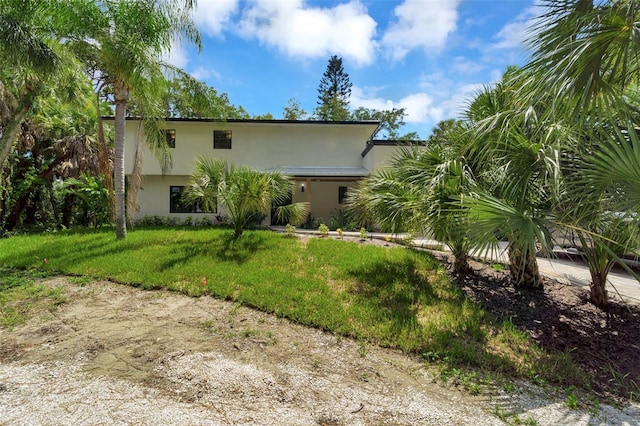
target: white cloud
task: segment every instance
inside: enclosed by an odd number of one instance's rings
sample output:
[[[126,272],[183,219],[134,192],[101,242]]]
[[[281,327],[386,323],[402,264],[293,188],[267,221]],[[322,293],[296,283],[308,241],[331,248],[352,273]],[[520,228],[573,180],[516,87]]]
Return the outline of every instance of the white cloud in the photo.
[[[386,32],[383,37],[382,43],[391,58],[395,60],[402,60],[410,50],[422,47],[425,51],[438,52],[445,46],[449,34],[456,29],[456,23],[458,16],[457,8],[461,0],[437,1],[426,2],[422,0],[406,0],[394,9],[394,13],[398,19]]]
[[[171,48],[169,52],[165,51],[162,55],[161,59],[166,62],[179,68],[184,69],[189,61],[187,53],[181,41],[173,41],[171,44]]]
[[[482,83],[470,83],[472,84],[467,84],[457,87],[454,92],[450,94],[448,99],[441,103],[443,111],[443,118],[460,118],[468,108],[470,104],[476,97],[484,87],[486,85]]]
[[[193,15],[194,20],[200,30],[204,33],[210,36],[217,36],[221,35],[224,28],[232,16],[238,9],[238,0],[198,0],[196,9]]]
[[[519,20],[510,23],[503,27],[495,36],[499,41],[492,47],[506,49],[518,48],[522,46],[526,38],[529,23],[523,20]]]
[[[442,116],[439,120],[451,118],[460,118],[467,107],[485,85],[485,83],[469,83],[461,81],[455,81],[450,79],[445,75],[441,73],[433,73],[435,74],[422,75],[419,87],[433,96],[434,102],[442,112]]]
[[[202,81],[211,78],[218,80],[222,77],[221,76],[216,70],[207,68],[201,66],[192,71],[191,74],[192,76],[197,79]]]
[[[388,99],[378,94],[385,88],[373,87],[353,87],[350,102],[352,108],[362,107],[380,110],[388,110],[394,108],[404,108],[406,113],[405,120],[408,128],[423,131],[435,127],[440,121],[452,118],[461,118],[468,106],[483,88],[484,83],[471,83],[455,82],[442,73],[437,73],[422,76],[416,92],[407,95],[397,100]]]
[[[374,40],[376,23],[368,14],[363,5],[356,0],[329,8],[308,7],[302,0],[256,1],[252,7],[244,11],[238,28],[241,35],[248,38],[254,37],[267,46],[275,47],[289,56],[307,58],[318,58],[336,54],[352,61],[357,65],[367,65],[373,63],[376,45]]]
[[[527,8],[511,22],[501,28],[499,32],[494,37],[499,41],[491,47],[499,49],[515,49],[522,48],[527,38],[532,35],[532,29],[531,25],[534,23],[534,19],[544,13],[543,7],[539,5],[540,1],[536,0],[533,6]]]
[[[362,107],[371,109],[382,110],[389,110],[395,108],[405,108],[405,123],[427,123],[441,120],[443,112],[441,108],[434,106],[433,98],[428,93],[415,93],[404,97],[397,101],[392,100],[377,96],[377,92],[380,88],[367,88],[363,89],[354,85],[350,99],[350,105],[354,108]]]
[[[431,96],[425,93],[415,93],[400,99],[398,102],[399,107],[404,108],[406,113],[405,121],[408,123],[422,123],[428,121],[433,121],[437,122],[442,120],[443,114],[442,108],[434,105],[434,102]]]

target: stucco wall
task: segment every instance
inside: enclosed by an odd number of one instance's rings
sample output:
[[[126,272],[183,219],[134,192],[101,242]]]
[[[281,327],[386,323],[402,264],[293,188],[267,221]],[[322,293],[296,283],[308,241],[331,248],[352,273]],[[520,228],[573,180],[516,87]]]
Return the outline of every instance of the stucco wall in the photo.
[[[135,218],[139,219],[145,216],[156,216],[175,217],[183,220],[190,216],[195,219],[206,217],[212,220],[216,217],[216,213],[170,213],[170,186],[188,186],[189,176],[144,176],[138,198],[139,210],[135,213]]]
[[[175,217],[183,220],[190,216],[195,219],[206,217],[214,220],[216,213],[170,213],[170,186],[187,186],[189,176],[144,176],[138,200],[140,207],[135,216],[136,220],[146,216],[158,216]],[[340,186],[352,187],[355,183],[354,181],[331,181],[325,182],[314,180],[299,179],[295,183],[295,188],[293,196],[293,202],[311,201],[311,213],[313,217],[329,223],[331,214],[337,209],[342,209],[344,205],[338,204],[339,190]],[[218,213],[225,216],[224,210],[220,207]],[[306,191],[301,192],[301,186],[304,182]]]
[[[360,155],[371,132],[375,129],[375,125],[365,124],[329,124],[263,123],[257,122],[243,123],[233,122],[225,123],[203,122],[167,122],[165,127],[176,130],[175,148],[171,149],[173,157],[173,166],[169,173],[175,175],[189,175],[192,171],[194,160],[198,155],[208,155],[226,159],[238,165],[245,165],[258,169],[266,169],[281,166],[316,166],[363,167],[363,159]],[[126,129],[126,173],[130,174],[133,166],[134,143],[138,121],[128,121]],[[232,149],[213,149],[213,130],[232,130]],[[160,164],[153,154],[145,149],[144,162],[144,175],[161,175]]]
[[[370,171],[373,171],[384,168],[389,166],[390,162],[394,155],[400,148],[396,146],[376,145],[368,152],[364,158],[363,167]]]

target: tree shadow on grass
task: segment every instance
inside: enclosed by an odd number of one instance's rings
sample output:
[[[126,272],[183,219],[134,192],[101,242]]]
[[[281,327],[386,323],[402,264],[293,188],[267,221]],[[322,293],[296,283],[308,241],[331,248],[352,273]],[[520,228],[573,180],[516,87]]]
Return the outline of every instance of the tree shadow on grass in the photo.
[[[358,281],[352,291],[358,299],[358,303],[367,306],[374,306],[377,312],[382,312],[378,321],[384,322],[396,340],[389,343],[402,349],[425,355],[429,358],[439,359],[448,358],[454,365],[485,366],[487,362],[502,366],[511,362],[502,355],[487,353],[486,317],[478,306],[467,300],[463,293],[449,282],[448,278],[435,267],[431,270],[425,270],[425,264],[408,257],[398,261],[383,261],[367,264],[351,269],[348,274]]]
[[[102,256],[107,252],[104,248],[112,244],[111,242],[97,239],[79,244],[75,243],[71,244],[64,240],[64,234],[60,239],[56,241],[56,244],[52,244],[43,240],[25,250],[23,249],[2,253],[0,257],[1,261],[12,267],[23,268],[28,268],[42,265],[45,258],[49,259],[49,263],[48,270],[54,270],[57,268],[55,259],[60,258],[64,264],[74,265],[85,259],[95,257]]]
[[[177,243],[173,243],[175,250],[174,254],[168,261],[162,262],[159,268],[162,271],[169,269],[197,258],[212,258],[221,262],[229,262],[241,265],[250,260],[257,252],[268,248],[268,242],[264,235],[259,233],[245,232],[239,239],[234,239],[231,232],[221,232],[215,234],[211,240],[207,241],[184,241]]]

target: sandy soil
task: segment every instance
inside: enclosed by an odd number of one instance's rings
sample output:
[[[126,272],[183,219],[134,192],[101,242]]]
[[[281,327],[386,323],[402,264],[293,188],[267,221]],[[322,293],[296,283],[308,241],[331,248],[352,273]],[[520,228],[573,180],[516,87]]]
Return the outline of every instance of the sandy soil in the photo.
[[[97,282],[82,286],[70,284],[63,278],[48,281],[47,285],[64,287],[68,301],[50,316],[34,318],[24,325],[2,332],[0,383],[0,422],[15,424],[68,424],[77,423],[158,424],[463,424],[472,416],[484,424],[500,424],[496,418],[485,412],[483,401],[436,385],[421,364],[396,352],[369,347],[230,303],[206,297],[196,299],[160,291],[149,292],[106,282]]]
[[[620,409],[602,406],[597,416],[584,411],[567,409],[559,395],[521,383],[512,394],[487,389],[478,398],[441,385],[431,370],[416,358],[295,324],[270,315],[210,297],[193,298],[162,291],[147,291],[107,282],[71,284],[65,277],[44,281],[45,285],[63,288],[66,300],[56,311],[40,313],[21,326],[0,329],[0,425],[114,424],[233,425],[237,424],[282,425],[360,425],[383,424],[414,425],[503,425],[496,413],[512,422],[533,419],[539,424],[639,424],[640,410],[636,405]]]

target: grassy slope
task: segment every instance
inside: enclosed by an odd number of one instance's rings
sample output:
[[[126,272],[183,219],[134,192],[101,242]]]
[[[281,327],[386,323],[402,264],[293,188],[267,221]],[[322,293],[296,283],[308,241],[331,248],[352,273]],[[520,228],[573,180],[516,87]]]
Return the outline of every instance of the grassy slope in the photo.
[[[248,232],[236,243],[229,239],[230,232],[212,229],[140,229],[130,233],[126,241],[116,241],[111,230],[75,232],[19,236],[0,240],[0,267],[57,271],[67,274],[87,275],[140,286],[147,289],[166,288],[197,296],[206,293],[245,304],[303,323],[346,335],[420,354],[431,360],[442,360],[450,367],[472,366],[494,371],[564,382],[575,381],[575,372],[566,356],[546,354],[531,344],[524,334],[508,324],[496,324],[481,308],[464,297],[463,293],[449,281],[441,265],[428,254],[402,248],[389,249],[329,239],[300,240],[265,231]]]

